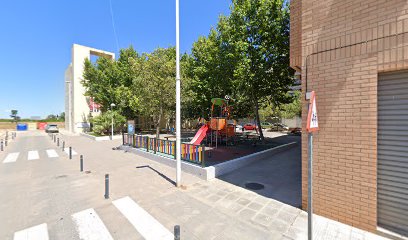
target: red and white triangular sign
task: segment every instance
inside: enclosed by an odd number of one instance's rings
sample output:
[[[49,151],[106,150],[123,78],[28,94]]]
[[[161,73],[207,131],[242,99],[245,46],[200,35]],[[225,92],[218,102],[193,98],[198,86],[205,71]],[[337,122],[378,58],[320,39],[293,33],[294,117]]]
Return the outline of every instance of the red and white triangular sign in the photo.
[[[308,113],[307,124],[306,128],[308,132],[314,132],[319,130],[318,121],[317,110],[316,105],[315,92],[313,91],[312,90],[309,105],[309,109]]]

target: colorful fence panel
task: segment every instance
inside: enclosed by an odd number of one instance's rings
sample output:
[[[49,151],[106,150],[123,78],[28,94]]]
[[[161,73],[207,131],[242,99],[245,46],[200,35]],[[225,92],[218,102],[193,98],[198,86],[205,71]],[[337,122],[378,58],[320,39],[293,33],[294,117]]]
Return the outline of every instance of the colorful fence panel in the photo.
[[[153,153],[160,153],[176,157],[176,141],[160,139],[150,138],[146,136],[138,135],[133,135],[125,133],[123,135],[123,145],[127,145],[136,148],[140,148]],[[181,143],[181,159],[192,163],[202,165],[200,166],[205,167],[205,145],[194,145],[185,143]]]

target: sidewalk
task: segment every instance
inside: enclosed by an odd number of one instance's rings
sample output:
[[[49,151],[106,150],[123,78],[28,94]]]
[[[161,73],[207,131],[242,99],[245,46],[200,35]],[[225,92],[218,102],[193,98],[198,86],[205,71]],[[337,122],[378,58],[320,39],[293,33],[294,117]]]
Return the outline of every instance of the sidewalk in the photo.
[[[79,136],[63,136],[68,146],[72,146],[79,154],[84,154],[86,170],[93,172],[86,177],[93,182],[103,178],[104,174],[108,172],[112,175],[111,192],[112,201],[125,196],[129,196],[167,228],[172,231],[174,225],[180,225],[182,232],[181,239],[195,240],[202,239],[230,240],[245,239],[251,240],[258,239],[307,239],[307,213],[299,209],[218,179],[207,182],[188,174],[182,174],[183,184],[186,190],[174,188],[175,169],[168,167],[140,156],[111,149],[121,144],[121,140],[98,142]],[[378,236],[326,218],[315,215],[314,220],[314,239],[354,239],[359,240],[386,239]],[[86,184],[87,188],[81,191],[89,193],[95,191],[95,187]]]

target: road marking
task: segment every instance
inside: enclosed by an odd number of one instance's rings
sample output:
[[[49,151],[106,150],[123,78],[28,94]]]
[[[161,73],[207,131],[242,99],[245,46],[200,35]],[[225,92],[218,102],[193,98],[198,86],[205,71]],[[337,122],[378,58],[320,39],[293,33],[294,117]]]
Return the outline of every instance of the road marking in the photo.
[[[80,239],[85,240],[113,240],[113,239],[106,227],[102,221],[94,210],[94,209],[90,208],[72,215],[73,220],[76,224]]]
[[[46,150],[48,157],[51,158],[59,157],[59,156],[55,150],[53,149],[50,149]]]
[[[33,227],[22,230],[14,233],[14,240],[49,240],[48,232],[46,223],[44,223]]]
[[[28,160],[34,160],[39,159],[39,156],[38,151],[29,151],[28,154]]]
[[[129,221],[143,237],[147,240],[155,240],[159,239],[164,240],[174,240],[174,235],[166,228],[162,225],[152,216],[142,208],[135,202],[129,197],[125,197],[118,200],[113,201],[113,203],[119,210]]]
[[[19,152],[14,152],[16,153],[9,153],[3,162],[4,163],[8,163],[15,162],[17,159],[19,155]]]
[[[65,153],[69,155],[69,148],[65,148],[64,151]],[[76,153],[72,148],[72,155],[77,155],[77,151]]]

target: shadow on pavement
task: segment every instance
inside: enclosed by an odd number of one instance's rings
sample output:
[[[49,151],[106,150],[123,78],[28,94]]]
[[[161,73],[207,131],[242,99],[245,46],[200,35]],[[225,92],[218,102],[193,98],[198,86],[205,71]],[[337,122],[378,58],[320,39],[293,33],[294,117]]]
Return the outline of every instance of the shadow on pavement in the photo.
[[[138,166],[136,167],[137,169],[148,168],[155,172],[161,177],[165,179],[165,180],[169,182],[173,185],[176,186],[176,183],[171,179],[155,169],[148,165],[144,165],[142,166]]]
[[[301,206],[301,137],[297,136],[283,136],[272,139],[275,141],[282,143],[297,142],[298,144],[294,147],[282,152],[268,156],[252,164],[246,166],[235,171],[219,177],[220,179],[230,183],[247,189],[266,197],[271,198],[289,205],[300,208]],[[258,184],[250,184],[253,183],[263,184],[264,188],[256,190],[247,188],[246,186],[249,182],[249,186]]]

